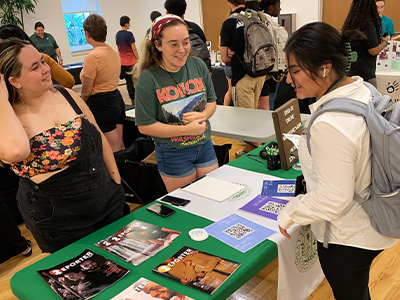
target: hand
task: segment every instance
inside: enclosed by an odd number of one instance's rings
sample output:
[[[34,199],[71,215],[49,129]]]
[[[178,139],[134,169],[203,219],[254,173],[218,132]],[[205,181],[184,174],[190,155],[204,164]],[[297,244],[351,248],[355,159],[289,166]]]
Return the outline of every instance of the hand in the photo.
[[[195,120],[194,121],[184,126],[187,127],[187,131],[186,135],[200,135],[204,133],[206,131],[207,127],[207,123],[205,122],[206,118],[203,118]]]
[[[9,95],[6,84],[4,77],[4,74],[1,74],[0,83],[0,97],[5,99],[3,100],[8,102],[9,98]]]
[[[188,124],[196,120],[200,119],[205,118],[204,114],[201,112],[186,112],[188,113],[184,113],[182,117],[182,121],[184,124]]]
[[[231,58],[235,55],[235,51],[234,51],[229,48],[228,49],[228,57],[232,57]]]
[[[62,58],[58,58],[58,63],[61,67],[63,64],[63,59]]]
[[[279,225],[279,229],[283,236],[285,236],[289,241],[291,238],[291,237],[288,233],[286,229],[284,229],[280,226]]]

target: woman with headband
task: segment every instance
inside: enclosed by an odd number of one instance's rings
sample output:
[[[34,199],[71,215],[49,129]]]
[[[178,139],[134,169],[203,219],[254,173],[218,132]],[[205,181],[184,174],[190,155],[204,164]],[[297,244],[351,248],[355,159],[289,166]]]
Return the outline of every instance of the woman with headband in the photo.
[[[317,117],[309,129],[311,135],[309,149],[305,137],[300,140],[299,152],[303,173],[307,186],[307,192],[292,199],[281,212],[278,217],[281,234],[290,239],[287,230],[296,223],[304,225],[311,224],[312,231],[318,241],[316,246],[322,269],[333,291],[335,299],[370,300],[368,285],[370,267],[373,260],[382,250],[395,244],[397,240],[382,235],[373,228],[368,215],[355,197],[355,193],[364,199],[368,199],[371,185],[371,156],[370,135],[364,118],[350,113],[327,111]],[[287,83],[292,85],[298,98],[316,97],[317,101],[310,105],[311,117],[325,104],[335,98],[344,98],[367,103],[371,102],[373,86],[365,86],[362,77],[348,77],[347,73],[352,56],[338,31],[328,24],[318,22],[307,24],[292,34],[287,42],[285,49],[288,70]]]
[[[169,193],[170,192],[198,178],[218,167],[217,159],[210,139],[211,133],[210,124],[208,120],[216,110],[216,97],[211,79],[207,67],[201,59],[189,56],[191,45],[187,26],[182,19],[174,15],[167,15],[157,18],[153,23],[149,38],[144,42],[135,74],[136,84],[136,123],[141,133],[151,136],[155,142],[155,151],[158,164],[158,169]]]

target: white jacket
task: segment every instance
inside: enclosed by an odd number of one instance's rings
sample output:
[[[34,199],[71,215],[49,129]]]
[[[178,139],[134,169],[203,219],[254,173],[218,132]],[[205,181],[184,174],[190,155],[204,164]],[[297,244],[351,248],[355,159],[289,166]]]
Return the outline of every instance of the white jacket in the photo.
[[[312,223],[312,230],[318,241],[323,242],[326,220],[331,221],[329,243],[338,244],[373,250],[388,248],[396,243],[396,239],[383,236],[372,228],[369,217],[359,203],[353,199],[354,192],[364,198],[369,196],[371,181],[371,153],[369,132],[363,117],[341,112],[326,112],[316,119],[311,129],[310,145],[312,153],[312,158],[308,152],[306,138],[302,136],[300,144],[299,153],[303,174],[306,180],[308,194],[300,195],[292,199],[278,217],[278,222],[281,227],[286,229],[297,223],[304,225]],[[368,103],[371,99],[371,93],[368,88],[364,86],[362,78],[354,76],[355,82],[336,89],[320,98],[316,103],[310,105],[311,115],[322,104],[334,98],[345,97]]]

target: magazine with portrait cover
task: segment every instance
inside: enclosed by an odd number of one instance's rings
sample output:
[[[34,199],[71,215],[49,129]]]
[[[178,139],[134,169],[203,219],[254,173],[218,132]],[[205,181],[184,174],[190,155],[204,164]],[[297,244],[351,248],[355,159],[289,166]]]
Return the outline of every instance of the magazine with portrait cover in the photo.
[[[127,274],[129,270],[121,266],[90,250],[87,249],[79,255],[75,257],[48,269],[38,271],[39,274],[60,298],[65,300],[88,299],[96,295],[116,282]]]
[[[181,232],[169,229],[137,220],[135,220],[130,223],[109,237],[96,243],[97,246],[121,258],[135,266],[138,265],[147,259],[153,256],[170,244]]]
[[[185,246],[174,255],[153,269],[153,272],[172,279],[186,285],[202,291],[208,294],[213,294],[229,277],[241,264],[237,262],[204,252]]]
[[[194,300],[194,299],[160,285],[145,278],[141,278],[134,283],[123,291],[110,300],[126,300],[130,299],[139,300],[164,299],[171,300]]]

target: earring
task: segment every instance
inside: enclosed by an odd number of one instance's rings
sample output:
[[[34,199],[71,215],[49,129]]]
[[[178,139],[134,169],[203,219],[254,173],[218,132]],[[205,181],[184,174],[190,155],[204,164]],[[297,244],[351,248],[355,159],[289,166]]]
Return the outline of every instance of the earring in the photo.
[[[325,78],[327,74],[326,73],[326,65],[324,65],[323,68],[323,77]]]

